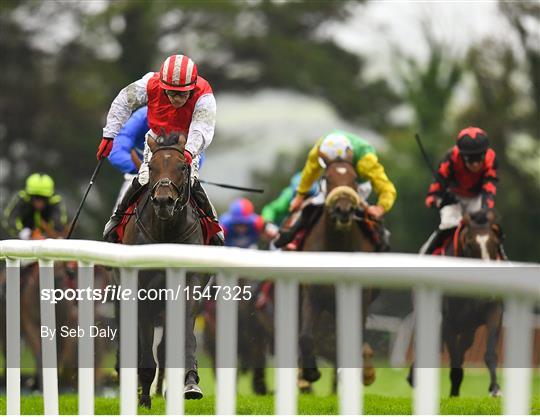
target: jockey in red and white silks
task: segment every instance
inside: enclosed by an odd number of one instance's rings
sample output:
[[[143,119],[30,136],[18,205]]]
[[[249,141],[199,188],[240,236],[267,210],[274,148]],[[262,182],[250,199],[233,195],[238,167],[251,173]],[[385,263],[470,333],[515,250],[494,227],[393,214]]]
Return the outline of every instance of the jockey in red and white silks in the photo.
[[[191,161],[193,195],[203,210],[217,223],[217,215],[198,180],[199,155],[211,144],[214,134],[216,115],[216,103],[211,86],[204,78],[198,75],[197,65],[185,55],[172,55],[165,60],[159,72],[150,72],[121,90],[112,103],[107,118],[107,123],[103,130],[103,137],[97,153],[98,160],[108,155],[112,146],[112,141],[129,118],[134,110],[144,105],[148,106],[148,124],[150,128],[146,136],[156,137],[164,133],[179,132],[187,135],[185,150],[186,160]],[[149,182],[148,163],[152,154],[145,144],[144,157],[138,174],[126,196],[105,228],[104,235],[105,240],[115,241],[116,237],[113,232],[119,223],[124,212],[137,196],[141,186],[145,185]]]

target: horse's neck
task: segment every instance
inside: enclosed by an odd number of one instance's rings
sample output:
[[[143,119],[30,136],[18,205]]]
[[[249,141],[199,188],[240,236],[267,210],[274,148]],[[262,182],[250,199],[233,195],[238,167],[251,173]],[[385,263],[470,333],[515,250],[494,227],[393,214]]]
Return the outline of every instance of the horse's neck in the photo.
[[[331,251],[356,252],[357,251],[374,251],[370,240],[364,233],[355,220],[349,230],[340,230],[336,229],[330,217],[329,211],[325,209],[323,214],[318,222],[323,225],[324,232],[322,238],[325,248],[324,250]]]
[[[158,218],[152,208],[147,209],[145,214],[141,220],[146,230],[156,242],[171,243],[182,243],[177,241],[193,224],[193,222],[197,220],[194,218],[191,206],[188,204],[185,208],[179,211],[169,220],[162,220]]]

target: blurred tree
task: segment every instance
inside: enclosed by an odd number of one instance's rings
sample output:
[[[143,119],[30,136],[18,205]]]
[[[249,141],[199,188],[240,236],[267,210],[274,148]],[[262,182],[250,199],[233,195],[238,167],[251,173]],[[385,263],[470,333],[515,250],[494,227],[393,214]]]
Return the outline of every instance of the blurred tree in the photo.
[[[428,210],[424,204],[425,195],[432,180],[432,174],[421,153],[414,138],[414,134],[418,132],[435,170],[444,153],[454,144],[455,126],[449,115],[449,108],[464,71],[463,65],[457,57],[453,56],[451,46],[437,39],[431,27],[424,23],[423,35],[428,47],[428,56],[425,62],[421,62],[418,58],[410,57],[395,49],[394,54],[395,59],[394,66],[398,71],[399,78],[398,83],[402,100],[412,111],[412,125],[403,127],[397,126],[387,128],[385,132],[391,146],[389,151],[380,156],[385,166],[389,177],[396,185],[398,196],[394,207],[387,217],[387,225],[392,233],[392,249],[401,252],[417,252],[421,245],[438,224],[438,217],[436,211]]]
[[[8,195],[21,186],[23,177],[36,169],[48,171],[56,178],[59,190],[66,195],[70,207],[75,208],[95,164],[94,153],[110,102],[121,88],[150,71],[158,69],[163,57],[173,53],[183,52],[195,58],[202,75],[210,80],[216,92],[255,90],[261,88],[287,88],[323,97],[335,105],[344,116],[372,126],[384,126],[389,109],[394,105],[396,98],[384,81],[365,82],[362,78],[363,60],[341,48],[324,34],[325,25],[347,19],[352,1],[332,2],[278,2],[270,1],[250,2],[227,0],[216,2],[184,1],[135,2],[123,0],[97,4],[89,2],[37,2],[30,0],[8,1],[0,3],[0,52],[5,63],[2,83],[0,139],[8,156],[2,163],[17,168],[15,178],[0,177],[3,205]],[[96,238],[113,204],[121,178],[108,167],[104,167],[85,209],[77,235]],[[67,28],[63,33],[55,28]]]

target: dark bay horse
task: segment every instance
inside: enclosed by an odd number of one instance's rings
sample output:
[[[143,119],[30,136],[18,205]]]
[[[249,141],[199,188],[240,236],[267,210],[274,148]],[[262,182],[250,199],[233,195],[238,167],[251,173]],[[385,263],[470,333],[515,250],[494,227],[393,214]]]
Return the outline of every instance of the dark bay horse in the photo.
[[[375,244],[360,223],[368,220],[358,214],[368,205],[361,199],[357,191],[357,176],[355,168],[351,163],[338,161],[327,165],[325,176],[326,182],[326,196],[323,211],[311,230],[307,232],[302,251],[371,252],[375,251]],[[323,347],[335,332],[335,329],[317,329],[323,312],[329,313],[335,324],[335,289],[333,285],[302,285],[301,290],[300,374],[300,379],[309,382],[316,382],[320,377],[320,372],[317,368],[315,354],[322,354],[327,349]],[[375,381],[375,370],[372,362],[373,352],[368,344],[364,343],[363,350],[364,363],[363,372],[363,380],[365,385],[369,385]],[[376,297],[376,292],[369,288],[365,288],[362,293],[362,331],[365,327],[368,307]],[[315,335],[323,333],[328,335],[315,343]]]
[[[190,168],[184,156],[185,136],[173,133],[167,136],[161,136],[156,139],[148,138],[147,142],[152,154],[149,164],[150,177],[148,188],[141,198],[138,205],[126,226],[122,243],[131,245],[157,243],[203,244],[204,238],[197,211],[190,203]],[[142,388],[139,400],[139,405],[151,408],[150,388],[156,373],[156,364],[153,354],[154,326],[164,326],[165,300],[155,301],[139,300],[138,330],[139,346],[139,380]],[[185,354],[185,382],[184,395],[186,399],[200,399],[203,395],[198,385],[199,380],[195,355],[196,343],[194,328],[199,303],[190,298],[186,301]],[[145,270],[139,273],[138,284],[140,288],[151,288],[160,289],[165,288],[165,275],[163,271]],[[203,284],[199,275],[188,273],[186,285],[190,286]],[[164,346],[166,335],[164,331],[160,347]]]
[[[442,340],[449,353],[451,370],[450,372],[451,386],[450,396],[459,396],[460,388],[464,374],[463,365],[465,354],[472,345],[474,341],[475,332],[481,325],[485,325],[487,330],[487,344],[484,359],[490,374],[490,384],[487,390],[491,396],[496,397],[501,395],[500,387],[497,381],[496,369],[498,360],[496,351],[502,323],[502,301],[492,299],[473,299],[465,297],[449,296],[444,296],[442,302]],[[444,244],[443,255],[490,260],[498,260],[505,256],[500,253],[501,231],[499,225],[495,223],[495,214],[491,211],[484,211],[470,215],[466,214],[453,236]],[[408,378],[412,384],[412,367]]]
[[[259,282],[250,279],[240,278],[237,284],[243,288],[249,288],[252,295],[249,299],[238,301],[238,318],[237,322],[238,334],[238,351],[239,373],[245,373],[252,371],[251,380],[253,392],[257,395],[266,395],[268,391],[265,376],[265,370],[267,363],[267,356],[271,353],[273,345],[273,317],[268,315],[256,308],[256,289]],[[216,347],[216,302],[208,299],[205,303],[204,349],[211,356],[213,368],[215,369]]]

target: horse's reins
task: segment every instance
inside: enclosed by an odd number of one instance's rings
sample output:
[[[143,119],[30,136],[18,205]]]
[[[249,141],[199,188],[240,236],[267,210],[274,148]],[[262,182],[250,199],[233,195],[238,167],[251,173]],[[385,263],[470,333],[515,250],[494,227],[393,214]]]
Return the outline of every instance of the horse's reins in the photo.
[[[364,212],[365,213],[366,213],[369,206],[367,202],[358,194],[358,191],[353,189],[353,191],[356,195],[357,197],[356,202]],[[339,162],[343,162],[347,163],[352,166],[354,171],[354,164],[350,161],[344,160],[340,160],[338,161],[333,161],[326,166],[326,171],[330,167],[332,163]],[[335,189],[334,188],[325,198],[325,203],[326,205],[326,200]],[[325,174],[322,178],[328,181]],[[353,172],[355,172],[355,184],[356,182],[356,177],[357,179],[356,171]]]
[[[189,203],[191,191],[190,183],[191,177],[191,168],[188,164],[188,171],[187,180],[183,183],[180,189],[172,180],[168,178],[162,178],[158,181],[154,185],[150,191],[150,198],[153,202],[155,193],[158,188],[164,186],[172,188],[177,192],[178,196],[174,201],[174,205],[173,212],[175,213],[184,209],[187,205]],[[161,146],[152,153],[155,154],[160,151],[165,150],[173,150],[179,153],[183,156],[183,152],[180,148],[173,146]],[[187,188],[186,198],[184,200],[180,205],[178,204],[185,188]]]
[[[189,203],[191,196],[191,188],[190,184],[191,178],[191,168],[188,164],[188,172],[186,176],[187,180],[182,185],[180,189],[173,181],[168,178],[161,178],[151,189],[148,197],[142,207],[141,211],[143,211],[149,200],[154,200],[154,194],[159,187],[165,186],[173,188],[177,193],[179,197],[175,199],[174,204],[173,213],[183,210]],[[136,224],[149,241],[157,242],[156,241],[151,235],[151,234],[140,220],[138,213],[138,207],[135,208],[136,220]],[[198,222],[194,222],[192,226],[181,235],[177,240],[181,241],[190,237],[196,230]],[[153,152],[154,155],[161,150],[174,150],[178,152],[183,156],[183,151],[174,146],[161,146]],[[183,192],[187,187],[186,199],[179,205],[180,198],[183,194]]]

